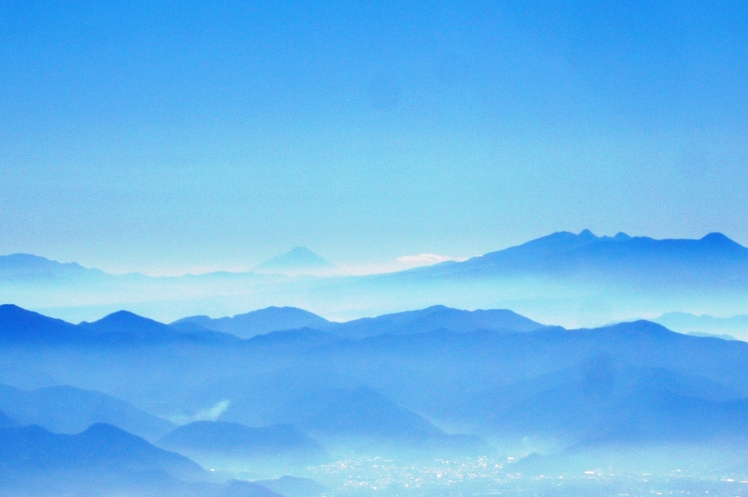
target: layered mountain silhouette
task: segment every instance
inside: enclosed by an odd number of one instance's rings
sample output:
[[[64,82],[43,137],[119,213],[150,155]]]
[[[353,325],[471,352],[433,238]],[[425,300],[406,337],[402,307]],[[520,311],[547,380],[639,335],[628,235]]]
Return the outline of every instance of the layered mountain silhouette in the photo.
[[[460,262],[410,270],[423,275],[455,278],[461,276],[474,277],[525,276],[546,276],[602,279],[619,278],[623,282],[634,280],[664,280],[669,283],[692,284],[747,284],[745,278],[748,274],[748,249],[719,233],[711,233],[698,240],[686,239],[672,239],[658,240],[647,237],[634,237],[621,233],[613,237],[597,236],[587,229],[578,234],[559,232],[510,248]]]
[[[183,330],[204,329],[233,334],[241,338],[245,338],[277,331],[305,328],[312,328],[321,329],[330,324],[326,319],[305,310],[291,307],[270,307],[235,316],[212,319],[207,316],[197,316],[187,317],[171,323],[171,326]]]
[[[312,432],[330,436],[346,435],[360,437],[375,437],[389,439],[422,439],[445,434],[439,429],[423,417],[407,409],[397,405],[382,395],[369,388],[354,389],[326,390],[312,393],[295,399],[284,408],[284,415],[300,426]]]
[[[492,450],[486,442],[475,436],[455,435],[447,434],[423,417],[395,403],[383,395],[367,387],[322,390],[295,398],[282,407],[275,415],[289,420],[336,446],[381,450],[386,447],[395,447],[399,450],[414,450],[485,453]]]
[[[179,318],[197,310],[213,315],[278,304],[312,308],[325,315],[371,315],[426,307],[439,303],[461,308],[512,308],[543,322],[572,325],[605,323],[645,315],[650,316],[678,310],[725,315],[740,314],[748,303],[748,249],[716,232],[697,239],[656,239],[625,235],[597,236],[586,229],[579,233],[559,232],[516,246],[460,262],[451,262],[384,275],[334,277],[328,266],[303,249],[294,250],[276,266],[268,264],[256,272],[234,273],[221,272],[177,277],[150,277],[142,275],[111,275],[99,272],[94,279],[88,269],[71,271],[69,276],[58,277],[54,271],[42,278],[16,278],[0,287],[0,301],[13,302],[27,308],[46,309],[54,301],[56,315],[88,320],[95,311],[80,302],[93,303],[97,308],[115,309],[133,305],[143,313]],[[195,317],[192,332],[208,326],[219,332],[235,328],[228,322],[215,323]],[[38,272],[38,261],[31,256],[13,262],[14,271]],[[287,278],[287,274],[307,274],[305,278]],[[236,330],[244,328],[236,322]]]
[[[183,330],[125,311],[118,311],[92,323],[84,322],[78,325],[79,330],[93,334],[102,339],[114,342],[130,342],[135,341],[139,342],[184,341],[235,341],[236,337],[230,334],[197,328],[198,329]]]
[[[0,342],[19,345],[28,344],[42,344],[53,345],[70,344],[107,345],[148,344],[178,342],[195,342],[216,343],[238,341],[235,336],[210,330],[200,329],[183,330],[136,315],[126,311],[119,311],[92,323],[84,322],[76,325],[60,320],[47,317],[11,304],[0,305]]]
[[[222,425],[223,421],[249,426],[293,424],[330,450],[352,446],[363,452],[378,453],[383,447],[439,449],[446,455],[458,450],[476,455],[486,452],[480,438],[500,441],[507,446],[533,444],[559,451],[586,444],[628,444],[638,448],[675,443],[714,447],[726,440],[748,440],[747,409],[748,343],[688,336],[644,320],[591,329],[568,329],[542,325],[505,311],[468,312],[438,307],[364,321],[378,323],[356,337],[343,335],[334,324],[322,331],[308,328],[272,332],[246,340],[169,342],[168,348],[148,341],[137,347],[96,347],[69,341],[62,346],[32,340],[19,347],[16,342],[1,342],[0,358],[25,365],[30,374],[45,375],[54,381],[102,391],[127,391],[127,399],[162,415],[185,413],[193,419],[220,419],[216,424],[196,425],[231,433],[230,439],[240,440],[237,425]],[[22,332],[38,338],[42,326],[75,333],[79,327],[10,308],[4,319],[16,316],[24,326],[6,323],[0,332],[13,337]],[[81,423],[97,420],[88,411],[67,409],[76,402],[94,406],[94,399],[74,396],[59,401],[59,415]],[[24,403],[12,399],[0,407],[13,421],[42,423],[42,416],[25,418],[11,409]],[[136,429],[137,410],[126,421],[106,420]],[[112,381],[111,364],[115,364],[118,377]]]
[[[742,277],[748,264],[748,249],[719,233],[710,233],[700,239],[655,239],[648,237],[633,237],[621,232],[614,236],[597,236],[587,229],[578,233],[558,232],[512,247],[459,262],[454,261],[408,270],[402,273],[436,276],[491,276],[531,274],[567,275],[611,272],[617,274],[634,271],[641,277],[646,269],[656,268],[656,274],[687,279],[709,280],[716,277],[734,279],[739,275],[729,278],[730,268],[740,268]],[[0,257],[0,277],[28,279],[38,276],[49,278],[65,275],[71,276],[93,274],[118,278],[98,270],[85,268],[75,263],[61,263],[30,254],[13,254]],[[288,252],[264,262],[256,267],[259,272],[300,273],[329,269],[333,265],[305,247],[296,247]]]
[[[271,332],[306,328],[330,332],[345,338],[357,339],[384,334],[407,334],[422,333],[440,329],[461,332],[480,330],[532,331],[545,326],[506,309],[466,311],[438,305],[420,310],[389,314],[371,318],[364,318],[341,323],[331,322],[305,310],[289,307],[272,307],[232,317],[213,319],[203,316],[188,317],[174,322],[170,326],[184,330],[206,329],[229,333],[246,338]]]
[[[105,275],[101,270],[85,268],[76,263],[62,263],[34,255],[21,253],[0,256],[0,280],[29,282],[59,279],[88,278],[99,277]]]
[[[0,342],[7,344],[46,343],[59,343],[79,340],[80,336],[75,326],[62,320],[50,318],[34,312],[26,310],[12,304],[0,305]]]
[[[138,409],[126,402],[102,393],[68,386],[55,386],[28,391],[0,384],[0,409],[14,420],[16,424],[37,425],[58,433],[79,433],[95,423],[106,423],[148,439],[156,439],[175,427],[172,423]]]
[[[33,469],[49,471],[102,469],[116,471],[164,471],[175,476],[193,477],[204,471],[198,465],[183,456],[157,448],[143,439],[107,424],[96,424],[78,434],[66,435],[54,433],[37,426],[0,429],[0,462],[4,469]]]
[[[748,315],[745,314],[727,317],[718,317],[707,315],[698,315],[682,312],[669,312],[653,320],[675,331],[694,334],[702,333],[705,336],[711,335],[726,339],[740,339],[748,342]]]
[[[191,460],[176,453],[157,448],[143,439],[106,424],[95,424],[81,433],[70,435],[56,434],[37,426],[0,428],[0,495],[7,496],[26,495],[45,496],[68,495],[155,495],[167,497],[280,497],[278,494],[256,483],[232,480],[225,483],[210,482],[208,473]]]
[[[743,399],[716,382],[656,368],[631,368],[619,369],[604,358],[598,358],[597,363],[588,364],[586,371],[571,370],[554,374],[555,382],[547,378],[537,379],[525,386],[526,393],[510,406],[498,410],[490,416],[489,423],[495,433],[504,438],[512,438],[520,435],[537,440],[553,438],[565,440],[574,444],[618,444],[635,446],[644,444],[673,443],[721,443],[728,441],[748,440],[748,399]]]
[[[329,331],[347,338],[360,338],[385,334],[400,335],[422,333],[438,330],[445,330],[464,333],[479,330],[501,330],[518,332],[533,331],[545,326],[506,309],[469,311],[449,308],[439,305],[420,310],[389,314],[371,318],[366,318],[340,323],[331,323],[326,327]]]
[[[138,344],[173,342],[200,342],[229,343],[237,341],[238,337],[249,338],[266,335],[260,342],[271,340],[289,341],[299,337],[299,333],[271,334],[278,331],[307,330],[305,338],[312,336],[323,338],[330,333],[347,339],[357,339],[384,334],[397,335],[423,333],[438,330],[461,332],[484,330],[523,332],[541,329],[543,325],[506,309],[468,311],[439,306],[434,306],[424,309],[336,323],[304,310],[290,307],[271,307],[232,317],[213,319],[203,316],[186,317],[168,325],[125,311],[118,311],[92,323],[86,322],[75,325],[10,305],[0,305],[0,339],[12,343],[24,343],[35,342],[51,344],[59,343]]]
[[[334,267],[331,263],[321,257],[305,247],[295,247],[288,252],[270,259],[260,264],[253,269],[255,272],[266,273],[275,273],[292,275],[303,274],[312,274],[330,270]]]

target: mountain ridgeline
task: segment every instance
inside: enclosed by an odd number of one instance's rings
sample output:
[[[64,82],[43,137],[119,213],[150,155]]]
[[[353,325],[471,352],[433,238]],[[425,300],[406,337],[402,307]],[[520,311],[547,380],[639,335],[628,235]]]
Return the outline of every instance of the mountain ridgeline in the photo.
[[[587,229],[578,234],[560,232],[514,247],[476,257],[460,263],[446,264],[415,270],[423,274],[454,277],[463,276],[481,277],[503,275],[548,275],[578,278],[620,278],[651,281],[664,278],[674,283],[697,283],[723,284],[733,282],[738,283],[740,278],[748,274],[748,249],[719,233],[711,233],[698,240],[684,239],[672,239],[658,240],[647,237],[634,237],[621,233],[613,237],[597,237]]]
[[[460,262],[453,261],[384,275],[346,276],[308,249],[298,248],[249,272],[235,273],[222,272],[174,277],[151,277],[137,274],[113,275],[74,264],[63,264],[30,255],[0,256],[0,299],[73,321],[90,320],[104,309],[113,311],[126,307],[132,311],[171,321],[197,313],[183,323],[245,337],[269,331],[258,316],[240,316],[246,308],[264,309],[281,303],[287,307],[312,309],[324,315],[360,317],[428,307],[438,303],[455,308],[487,309],[508,308],[538,320],[569,326],[593,326],[637,316],[656,316],[675,311],[722,316],[741,314],[748,305],[748,249],[717,232],[698,239],[657,239],[627,235],[597,236],[587,230],[577,233],[561,232]],[[215,322],[204,316],[222,316],[234,310],[234,317]],[[306,317],[299,316],[287,329],[298,328]],[[320,329],[319,321],[308,324]]]
[[[531,331],[544,326],[508,310],[482,310],[470,311],[448,308],[444,306],[433,306],[422,310],[389,314],[371,318],[364,318],[341,323],[328,321],[321,317],[304,310],[290,307],[272,307],[232,317],[213,319],[206,316],[187,317],[170,324],[174,327],[183,330],[210,330],[229,333],[245,338],[277,331],[290,330],[306,328],[329,332],[346,338],[360,338],[385,334],[406,334],[421,333],[440,329],[461,332],[467,332],[481,329],[488,330]]]
[[[462,311],[441,306],[337,324],[319,318],[320,329],[282,330],[289,325],[279,312],[278,330],[244,340],[211,330],[184,330],[127,314],[93,323],[73,325],[12,306],[2,306],[0,329],[3,372],[21,368],[56,385],[28,390],[14,386],[0,387],[0,407],[7,425],[37,424],[61,433],[74,433],[95,422],[107,422],[177,450],[256,454],[268,449],[270,439],[285,439],[271,430],[288,430],[289,446],[321,454],[351,446],[364,451],[482,452],[493,444],[504,447],[530,443],[542,449],[553,441],[557,450],[593,444],[721,443],[725,440],[748,440],[748,343],[682,335],[645,320],[592,329],[568,329],[542,325],[506,310]],[[179,418],[199,421],[173,430],[169,420]],[[209,446],[220,439],[217,432],[226,432],[224,445]]]
[[[301,309],[289,307],[268,307],[268,308],[234,316],[212,319],[207,316],[194,316],[181,319],[171,323],[172,327],[185,331],[196,330],[211,330],[235,335],[242,338],[247,338],[276,331],[305,328],[314,328],[319,329],[328,327],[330,322],[317,315]]]
[[[193,284],[240,295],[251,286],[271,299],[288,291],[305,299],[339,299],[345,307],[356,301],[397,301],[398,311],[414,299],[429,302],[415,310],[362,314],[373,316],[337,322],[295,306],[273,306],[216,319],[192,310],[168,324],[119,309],[100,319],[75,324],[12,304],[0,305],[0,495],[76,495],[94,487],[103,495],[230,495],[313,497],[328,490],[342,496],[369,475],[351,476],[365,463],[379,471],[400,461],[412,471],[417,461],[490,461],[508,475],[567,475],[588,470],[633,473],[704,471],[742,479],[748,464],[748,342],[707,335],[728,330],[739,338],[745,314],[727,319],[704,315],[704,308],[719,316],[739,308],[748,291],[748,249],[716,233],[697,240],[659,240],[623,235],[598,237],[587,231],[578,234],[560,233],[478,258],[390,274],[354,278],[229,274],[156,279],[128,276],[127,285],[143,285],[154,299],[162,283],[172,290]],[[59,268],[51,261],[30,260],[42,269],[17,278],[26,259],[0,260],[1,291],[16,288],[26,277],[43,296],[46,288],[70,289],[73,281],[106,281],[115,288],[123,280],[75,265]],[[433,304],[439,294],[472,302],[484,299],[515,304],[471,310]],[[550,315],[577,317],[593,313],[615,323],[602,326],[557,326]],[[659,321],[615,319],[618,314],[644,315],[644,311]],[[528,316],[508,309],[536,309]]]
[[[255,267],[253,270],[260,273],[274,273],[288,275],[296,275],[311,274],[329,271],[334,268],[334,265],[305,247],[295,247],[288,252],[268,260]]]

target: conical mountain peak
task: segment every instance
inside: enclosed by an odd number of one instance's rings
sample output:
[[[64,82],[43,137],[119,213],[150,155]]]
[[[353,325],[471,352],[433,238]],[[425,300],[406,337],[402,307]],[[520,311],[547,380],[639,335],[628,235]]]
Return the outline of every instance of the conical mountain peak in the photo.
[[[298,246],[285,253],[270,259],[266,261],[254,268],[255,271],[265,273],[292,274],[312,274],[332,269],[335,266],[306,247]]]

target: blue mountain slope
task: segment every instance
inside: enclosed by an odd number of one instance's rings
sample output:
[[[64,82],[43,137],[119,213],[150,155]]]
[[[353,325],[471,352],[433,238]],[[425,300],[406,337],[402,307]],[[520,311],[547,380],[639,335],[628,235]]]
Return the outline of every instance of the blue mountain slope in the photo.
[[[468,311],[450,308],[443,306],[433,306],[425,309],[385,315],[373,318],[367,318],[341,323],[331,323],[327,329],[341,336],[348,338],[360,338],[385,334],[399,335],[421,333],[439,330],[446,330],[458,332],[467,332],[479,330],[534,331],[545,326],[508,310],[484,310]]]
[[[186,331],[177,329],[173,327],[135,314],[127,311],[119,311],[106,316],[100,320],[91,323],[85,322],[78,325],[79,330],[92,334],[97,335],[99,339],[114,342],[136,342],[141,343],[171,341],[199,341],[232,342],[238,339],[231,334],[202,329],[198,329]]]
[[[503,439],[519,439],[526,437],[536,440],[554,439],[573,444],[595,442],[622,443],[634,446],[649,443],[699,443],[729,439],[737,440],[748,439],[748,401],[720,384],[711,380],[660,369],[623,367],[613,364],[606,356],[578,368],[573,368],[497,391],[494,395],[484,396],[487,428]]]
[[[520,333],[484,330],[462,332],[439,330],[405,335],[387,334],[350,341],[316,329],[276,332],[221,347],[209,345],[98,349],[81,355],[79,348],[32,347],[2,350],[6,359],[11,358],[56,378],[75,379],[75,383],[90,385],[109,380],[114,362],[121,377],[115,379],[139,405],[158,405],[162,412],[198,413],[226,400],[230,404],[221,419],[253,425],[293,423],[323,441],[335,437],[374,437],[378,439],[420,441],[444,435],[437,425],[450,431],[495,436],[517,433],[576,442],[625,428],[625,422],[610,413],[626,413],[626,419],[649,412],[658,423],[686,424],[689,419],[740,428],[733,413],[748,396],[748,343],[693,337],[669,331],[656,323],[639,321],[592,329],[566,329],[546,327]],[[666,440],[679,434],[642,431],[641,439]],[[53,350],[58,366],[45,363]],[[673,398],[671,403],[658,406],[657,399]],[[606,418],[616,422],[608,425],[597,422]]]
[[[344,339],[336,334],[325,331],[307,328],[272,332],[262,335],[255,336],[245,341],[244,344],[247,348],[255,350],[264,348],[271,351],[284,350],[290,353],[293,351],[302,351],[332,345],[344,341]]]
[[[342,435],[360,437],[380,437],[384,439],[421,439],[445,434],[445,433],[421,416],[394,403],[382,395],[368,388],[325,390],[306,394],[292,400],[278,415],[314,433],[336,436]]]
[[[73,325],[64,321],[47,317],[11,304],[0,305],[0,343],[13,344],[26,344],[59,343],[78,340],[80,337],[77,328]]]
[[[445,454],[468,453],[472,455],[482,455],[492,451],[488,444],[477,436],[447,434],[422,416],[395,403],[386,397],[367,387],[361,387],[318,391],[305,394],[286,403],[275,415],[290,420],[334,447],[342,447],[375,454],[379,451],[395,450],[394,454],[415,451],[430,454]]]
[[[0,428],[10,427],[17,426],[18,422],[9,416],[5,413],[1,411],[0,412]]]
[[[684,239],[657,240],[646,237],[633,237],[620,233],[614,237],[598,237],[586,230],[578,234],[560,232],[500,251],[486,254],[464,262],[415,270],[422,275],[450,277],[471,276],[526,276],[541,275],[561,277],[593,277],[600,279],[623,278],[622,282],[631,279],[649,279],[664,278],[683,283],[707,282],[716,283],[742,282],[748,274],[748,249],[719,233],[712,233],[698,240]]]
[[[140,438],[106,424],[95,424],[80,434],[64,435],[52,433],[40,427],[0,428],[0,496],[15,497],[21,495],[32,495],[36,497],[54,497],[62,495],[93,495],[108,497],[127,495],[169,497],[281,497],[280,495],[256,483],[232,480],[221,483],[210,481],[210,475],[194,462],[176,453],[157,448]]]
[[[48,387],[30,391],[19,389],[5,385],[0,385],[0,408],[22,424],[34,424],[59,433],[77,433],[96,423],[107,423],[145,438],[154,439],[173,429],[172,423],[138,409],[126,402],[102,393],[68,386],[60,386]]]
[[[178,451],[215,453],[239,457],[301,457],[312,459],[324,456],[324,449],[319,444],[293,425],[276,425],[259,428],[254,428],[238,423],[222,421],[198,421],[176,428],[158,441],[160,446]]]
[[[194,325],[205,329],[228,333],[244,338],[276,331],[304,328],[313,328],[320,329],[327,326],[329,322],[323,318],[305,310],[291,307],[270,307],[231,317],[212,319],[206,316],[197,316],[187,317],[171,323],[173,327],[184,330],[194,329]]]
[[[137,345],[177,342],[229,343],[238,341],[238,338],[230,334],[207,330],[183,331],[155,321],[124,311],[113,313],[98,321],[92,323],[84,322],[78,325],[74,325],[61,320],[49,318],[40,314],[26,310],[14,305],[0,305],[0,344],[32,346],[46,345],[51,346],[65,345],[73,346],[116,345],[130,344]]]
[[[718,317],[707,315],[697,315],[689,313],[679,312],[671,312],[665,314],[654,320],[654,321],[675,331],[686,333],[704,333],[714,335],[726,339],[735,339],[748,340],[748,315],[744,314],[727,317]]]
[[[676,309],[725,314],[740,314],[748,303],[748,250],[717,232],[697,240],[677,239],[663,240],[619,234],[614,237],[599,237],[586,230],[578,234],[559,232],[521,245],[460,262],[453,262],[396,273],[363,277],[293,278],[245,273],[217,273],[194,276],[156,278],[140,275],[106,276],[106,283],[73,278],[24,285],[22,278],[0,287],[1,299],[34,308],[45,308],[53,301],[61,315],[74,316],[88,315],[89,311],[77,307],[80,302],[96,302],[109,307],[130,302],[166,315],[182,308],[181,315],[189,315],[184,309],[199,308],[216,313],[218,295],[226,296],[221,305],[231,309],[239,305],[264,306],[278,301],[294,305],[309,301],[322,312],[341,312],[341,308],[368,314],[373,309],[387,310],[424,307],[438,302],[462,308],[510,307],[543,321],[573,323],[600,323],[637,315],[657,315]],[[200,331],[196,326],[239,334],[244,338],[270,329],[253,330],[245,324],[229,321],[214,323],[204,317],[194,317],[191,331]],[[283,328],[304,326],[319,327],[319,323],[282,323]]]
[[[5,468],[13,468],[24,471],[33,470],[55,471],[64,470],[84,470],[102,469],[118,471],[148,471],[159,470],[178,476],[194,476],[202,473],[202,469],[196,464],[183,456],[157,448],[141,438],[109,425],[103,424],[96,424],[81,433],[72,435],[63,435],[50,432],[38,426],[0,429],[0,464]]]
[[[0,257],[0,280],[29,282],[34,281],[49,281],[74,278],[92,278],[104,276],[103,272],[98,270],[85,268],[75,263],[62,263],[31,254],[11,254]]]

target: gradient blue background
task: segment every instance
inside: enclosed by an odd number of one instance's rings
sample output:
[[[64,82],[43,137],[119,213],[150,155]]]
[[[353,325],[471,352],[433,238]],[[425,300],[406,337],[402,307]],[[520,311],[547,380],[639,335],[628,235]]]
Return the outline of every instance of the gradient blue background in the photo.
[[[527,2],[283,2],[3,2],[0,12],[0,253],[28,252],[114,271],[140,270],[153,273],[248,267],[295,245],[306,245],[334,262],[363,263],[425,252],[470,257],[555,231],[589,228],[599,234],[629,233],[659,237],[699,237],[720,230],[740,242],[748,243],[748,126],[748,8],[746,2]]]

